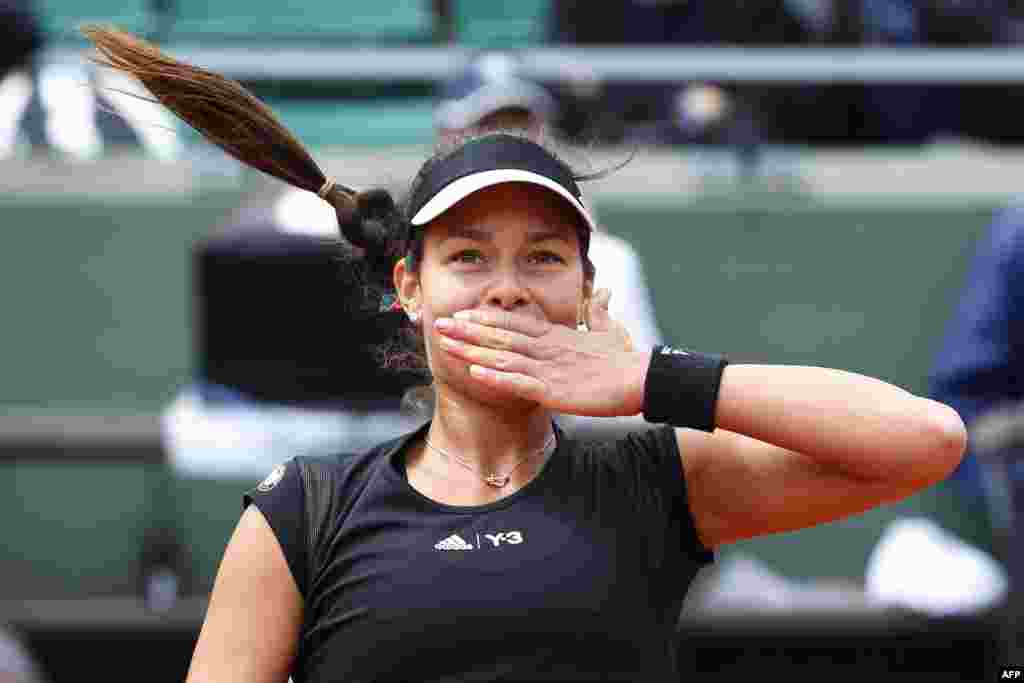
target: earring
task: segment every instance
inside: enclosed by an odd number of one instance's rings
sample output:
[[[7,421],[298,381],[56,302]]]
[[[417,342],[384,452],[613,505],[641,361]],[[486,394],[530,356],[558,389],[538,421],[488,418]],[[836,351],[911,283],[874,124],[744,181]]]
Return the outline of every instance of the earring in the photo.
[[[582,302],[578,308],[577,323],[577,331],[589,332],[590,330],[586,320],[585,311],[586,302]]]

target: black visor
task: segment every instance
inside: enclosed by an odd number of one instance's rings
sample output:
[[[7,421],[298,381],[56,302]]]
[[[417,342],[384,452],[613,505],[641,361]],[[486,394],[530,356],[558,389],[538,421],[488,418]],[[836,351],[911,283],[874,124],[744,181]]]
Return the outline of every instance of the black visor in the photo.
[[[591,231],[595,228],[595,222],[582,202],[582,195],[570,169],[538,144],[514,135],[498,134],[471,141],[454,153],[433,165],[410,198],[409,207],[410,222],[414,226],[424,225],[440,215],[472,193],[497,184],[512,182],[523,182],[542,186],[556,193],[568,202]]]

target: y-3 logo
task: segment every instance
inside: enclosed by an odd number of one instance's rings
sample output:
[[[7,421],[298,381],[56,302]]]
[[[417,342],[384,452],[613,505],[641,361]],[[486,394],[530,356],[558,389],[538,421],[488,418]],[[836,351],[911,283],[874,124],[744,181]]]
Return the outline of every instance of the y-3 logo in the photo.
[[[523,543],[524,539],[522,532],[518,531],[511,531],[494,534],[483,534],[483,542],[479,533],[474,536],[466,536],[470,541],[455,533],[433,545],[436,550],[449,551],[470,551],[487,547],[499,548],[502,543],[515,545]],[[487,546],[484,541],[490,541],[491,546]],[[475,538],[475,546],[472,542]]]
[[[511,531],[494,534],[483,534],[484,537],[492,543],[494,547],[498,547],[501,543],[512,544],[519,544],[523,542],[523,534],[519,531]]]

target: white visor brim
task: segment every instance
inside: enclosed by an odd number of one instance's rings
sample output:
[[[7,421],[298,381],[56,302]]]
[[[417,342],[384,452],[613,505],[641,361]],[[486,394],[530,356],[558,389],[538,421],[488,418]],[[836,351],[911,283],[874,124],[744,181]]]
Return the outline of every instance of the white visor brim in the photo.
[[[517,169],[495,169],[471,174],[458,179],[447,185],[422,206],[411,219],[412,226],[421,226],[427,224],[470,195],[478,191],[498,184],[520,182],[542,186],[563,197],[578,213],[591,231],[597,230],[593,219],[583,204],[559,183],[545,176],[529,171]]]

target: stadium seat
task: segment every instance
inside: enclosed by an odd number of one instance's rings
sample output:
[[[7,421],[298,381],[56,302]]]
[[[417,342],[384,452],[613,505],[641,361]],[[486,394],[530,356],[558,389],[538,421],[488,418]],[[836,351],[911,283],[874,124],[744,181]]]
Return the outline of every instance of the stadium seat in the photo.
[[[256,40],[279,39],[307,39],[311,38],[387,42],[420,42],[432,40],[434,33],[434,22],[429,0],[360,0],[301,2],[295,0],[267,3],[254,3],[243,0],[178,0],[175,5],[176,16],[171,31],[171,39],[201,37],[243,38]]]
[[[456,0],[453,7],[456,41],[463,46],[481,48],[507,48],[534,45],[542,42],[547,38],[550,22],[551,0],[522,0],[512,3],[482,2],[478,0]]]
[[[128,31],[146,33],[151,29],[153,16],[150,3],[145,0],[43,0],[36,5],[50,39],[62,42],[71,41],[82,41],[82,37],[78,34],[78,25],[90,23],[111,24]]]

